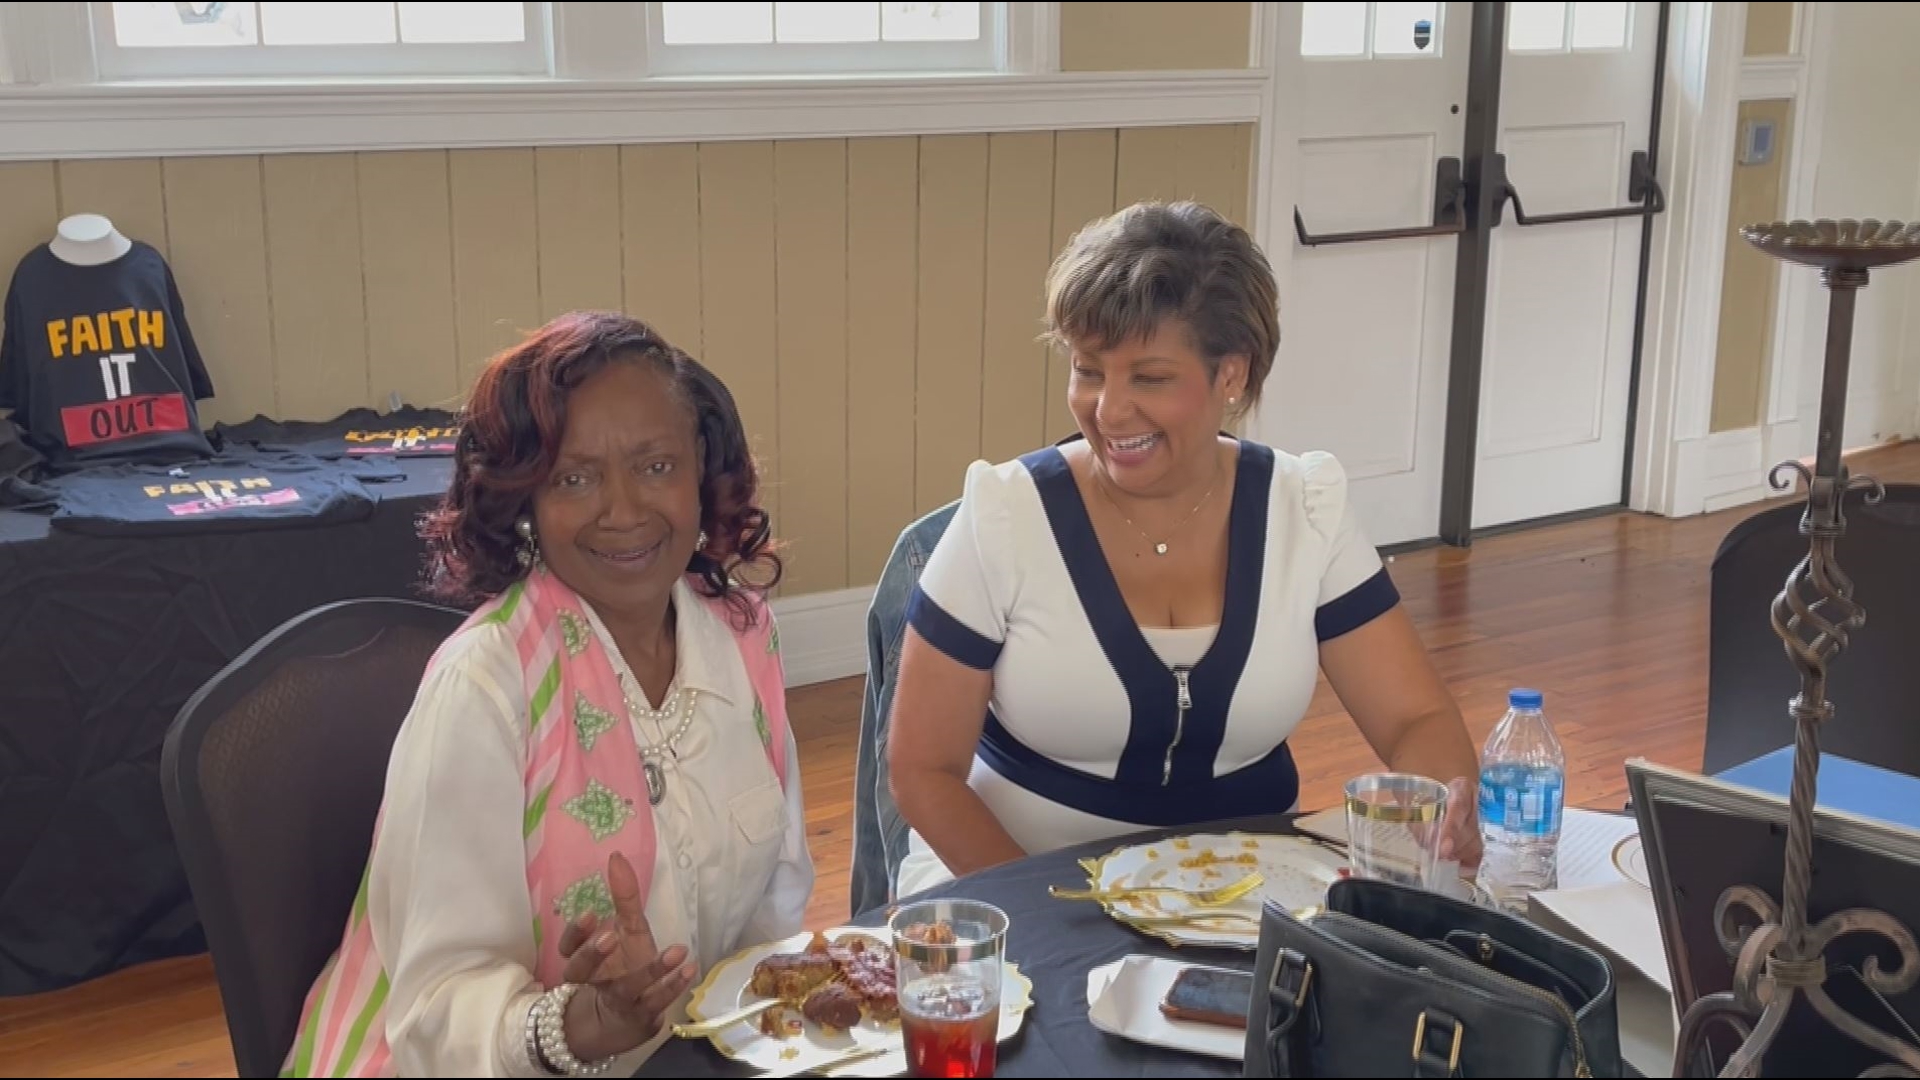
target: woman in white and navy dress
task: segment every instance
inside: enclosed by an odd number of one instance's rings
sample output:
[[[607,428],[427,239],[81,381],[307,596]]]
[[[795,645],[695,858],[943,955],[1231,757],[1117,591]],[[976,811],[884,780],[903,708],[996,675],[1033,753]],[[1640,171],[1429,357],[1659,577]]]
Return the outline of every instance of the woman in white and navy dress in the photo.
[[[1477,866],[1480,846],[1471,798],[1476,756],[1456,705],[1430,663],[1395,587],[1350,507],[1342,467],[1326,453],[1290,454],[1218,433],[1257,401],[1279,342],[1277,291],[1267,262],[1244,230],[1193,203],[1137,205],[1085,228],[1059,256],[1047,278],[1050,335],[1072,357],[1068,401],[1082,435],[1003,464],[975,463],[968,471],[963,498],[913,593],[890,723],[891,790],[913,833],[898,885],[901,894],[1015,858],[1149,827],[1176,826],[1295,808],[1300,780],[1287,740],[1309,705],[1321,670],[1385,766],[1441,779],[1455,788],[1441,857]]]

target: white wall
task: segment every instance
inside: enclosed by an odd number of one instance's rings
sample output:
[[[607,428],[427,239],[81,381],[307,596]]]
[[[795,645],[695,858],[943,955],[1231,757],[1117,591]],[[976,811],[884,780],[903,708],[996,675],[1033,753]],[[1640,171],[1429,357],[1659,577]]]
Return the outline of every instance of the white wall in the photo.
[[[1879,218],[1911,221],[1920,216],[1920,109],[1920,67],[1912,59],[1913,42],[1920,39],[1920,4],[1832,3],[1825,98],[1819,110],[1820,144],[1811,213],[1820,218]],[[1849,447],[1920,434],[1920,263],[1876,273],[1857,303],[1845,439]],[[1798,360],[1797,411],[1810,437],[1818,407],[1827,320],[1827,296],[1813,270],[1788,270],[1788,276],[1806,278],[1789,294],[1804,312],[1787,360]]]

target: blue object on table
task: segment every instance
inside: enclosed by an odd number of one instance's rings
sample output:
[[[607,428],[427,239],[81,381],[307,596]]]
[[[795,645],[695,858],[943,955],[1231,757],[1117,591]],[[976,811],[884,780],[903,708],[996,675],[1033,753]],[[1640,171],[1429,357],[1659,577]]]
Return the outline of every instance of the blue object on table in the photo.
[[[1920,778],[1830,754],[1822,754],[1817,787],[1817,804],[1821,807],[1920,830]],[[1794,747],[1787,746],[1717,774],[1721,781],[1788,798],[1791,781]]]

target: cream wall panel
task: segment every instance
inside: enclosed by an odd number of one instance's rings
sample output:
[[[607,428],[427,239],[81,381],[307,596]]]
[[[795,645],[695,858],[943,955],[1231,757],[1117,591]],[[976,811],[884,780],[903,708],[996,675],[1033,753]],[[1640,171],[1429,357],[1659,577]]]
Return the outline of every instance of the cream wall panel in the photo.
[[[543,321],[573,310],[620,310],[624,302],[621,191],[619,149],[611,146],[586,147],[541,147],[535,153],[540,292],[540,304]]]
[[[876,581],[899,533],[912,521],[915,511],[917,294],[919,250],[918,189],[920,140],[912,138],[853,139],[848,145],[848,346],[847,403],[849,580],[860,585]]]
[[[1110,130],[1059,132],[1056,139],[1052,226],[1053,251],[1056,256],[1084,226],[1113,212],[1115,204],[1117,133]],[[1047,441],[1054,442],[1078,431],[1065,399],[1071,370],[1067,356],[1055,349],[1049,353],[1046,381],[1047,401],[1044,420]],[[1041,313],[1044,317],[1044,275]]]
[[[623,276],[626,312],[643,320],[677,346],[697,358],[703,357],[701,284],[699,146],[691,144],[625,146],[620,149]]]
[[[457,337],[454,301],[449,160],[444,150],[358,154],[358,170],[367,316],[367,345],[372,393],[383,404],[390,393],[414,405],[442,407],[457,405],[464,394],[455,346]]]
[[[280,416],[276,383],[277,368],[267,250],[263,162],[252,156],[171,159],[164,163],[163,179],[171,245],[171,263],[192,330],[215,390],[215,397],[200,404],[201,423],[242,422],[258,415]]]
[[[775,179],[778,399],[783,519],[777,524],[791,546],[786,591],[795,594],[847,588],[847,431],[847,148],[845,140],[784,141],[775,145]]]
[[[59,191],[55,164],[51,162],[21,162],[17,163],[0,163],[0,258],[5,260],[5,275],[10,279],[14,268],[22,258],[37,246],[50,240],[54,234],[59,218]]]
[[[1055,135],[1045,132],[990,135],[989,146],[983,321],[981,457],[997,462],[1011,459],[1044,443],[1046,429],[1047,351],[1038,339],[1043,327],[1045,273],[1053,254],[1052,207]]]
[[[370,400],[364,292],[364,263],[360,235],[355,155],[279,155],[264,159],[264,189],[273,332],[279,405],[282,411],[295,416],[329,417]]]
[[[786,472],[780,453],[777,362],[773,145],[769,142],[709,143],[700,147],[702,309],[705,314],[703,361],[727,384],[734,395],[763,471],[766,492],[763,503],[780,529],[782,497],[780,479]]]
[[[1059,36],[1061,68],[1065,71],[1117,71],[1243,69],[1250,65],[1251,3],[1244,2],[1071,2],[1061,4]]]
[[[921,138],[919,226],[921,245],[918,280],[919,319],[915,371],[916,469],[915,510],[926,513],[961,494],[965,470],[980,454],[982,323],[985,246],[988,138],[977,134]]]
[[[463,396],[490,357],[541,324],[534,153],[531,149],[455,150],[449,153],[450,215],[455,306],[456,352],[460,373],[459,386]]]

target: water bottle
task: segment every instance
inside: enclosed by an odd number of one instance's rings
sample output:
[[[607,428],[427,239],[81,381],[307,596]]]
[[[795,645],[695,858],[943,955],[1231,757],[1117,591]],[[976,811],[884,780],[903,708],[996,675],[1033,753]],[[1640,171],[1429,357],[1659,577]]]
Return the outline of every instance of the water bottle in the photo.
[[[1557,852],[1561,829],[1565,782],[1565,759],[1563,750],[1543,710],[1540,691],[1514,688],[1510,691],[1508,711],[1488,739],[1481,757],[1478,803],[1484,850],[1480,880],[1497,903],[1511,911],[1524,912],[1530,892],[1553,889],[1557,881]]]

